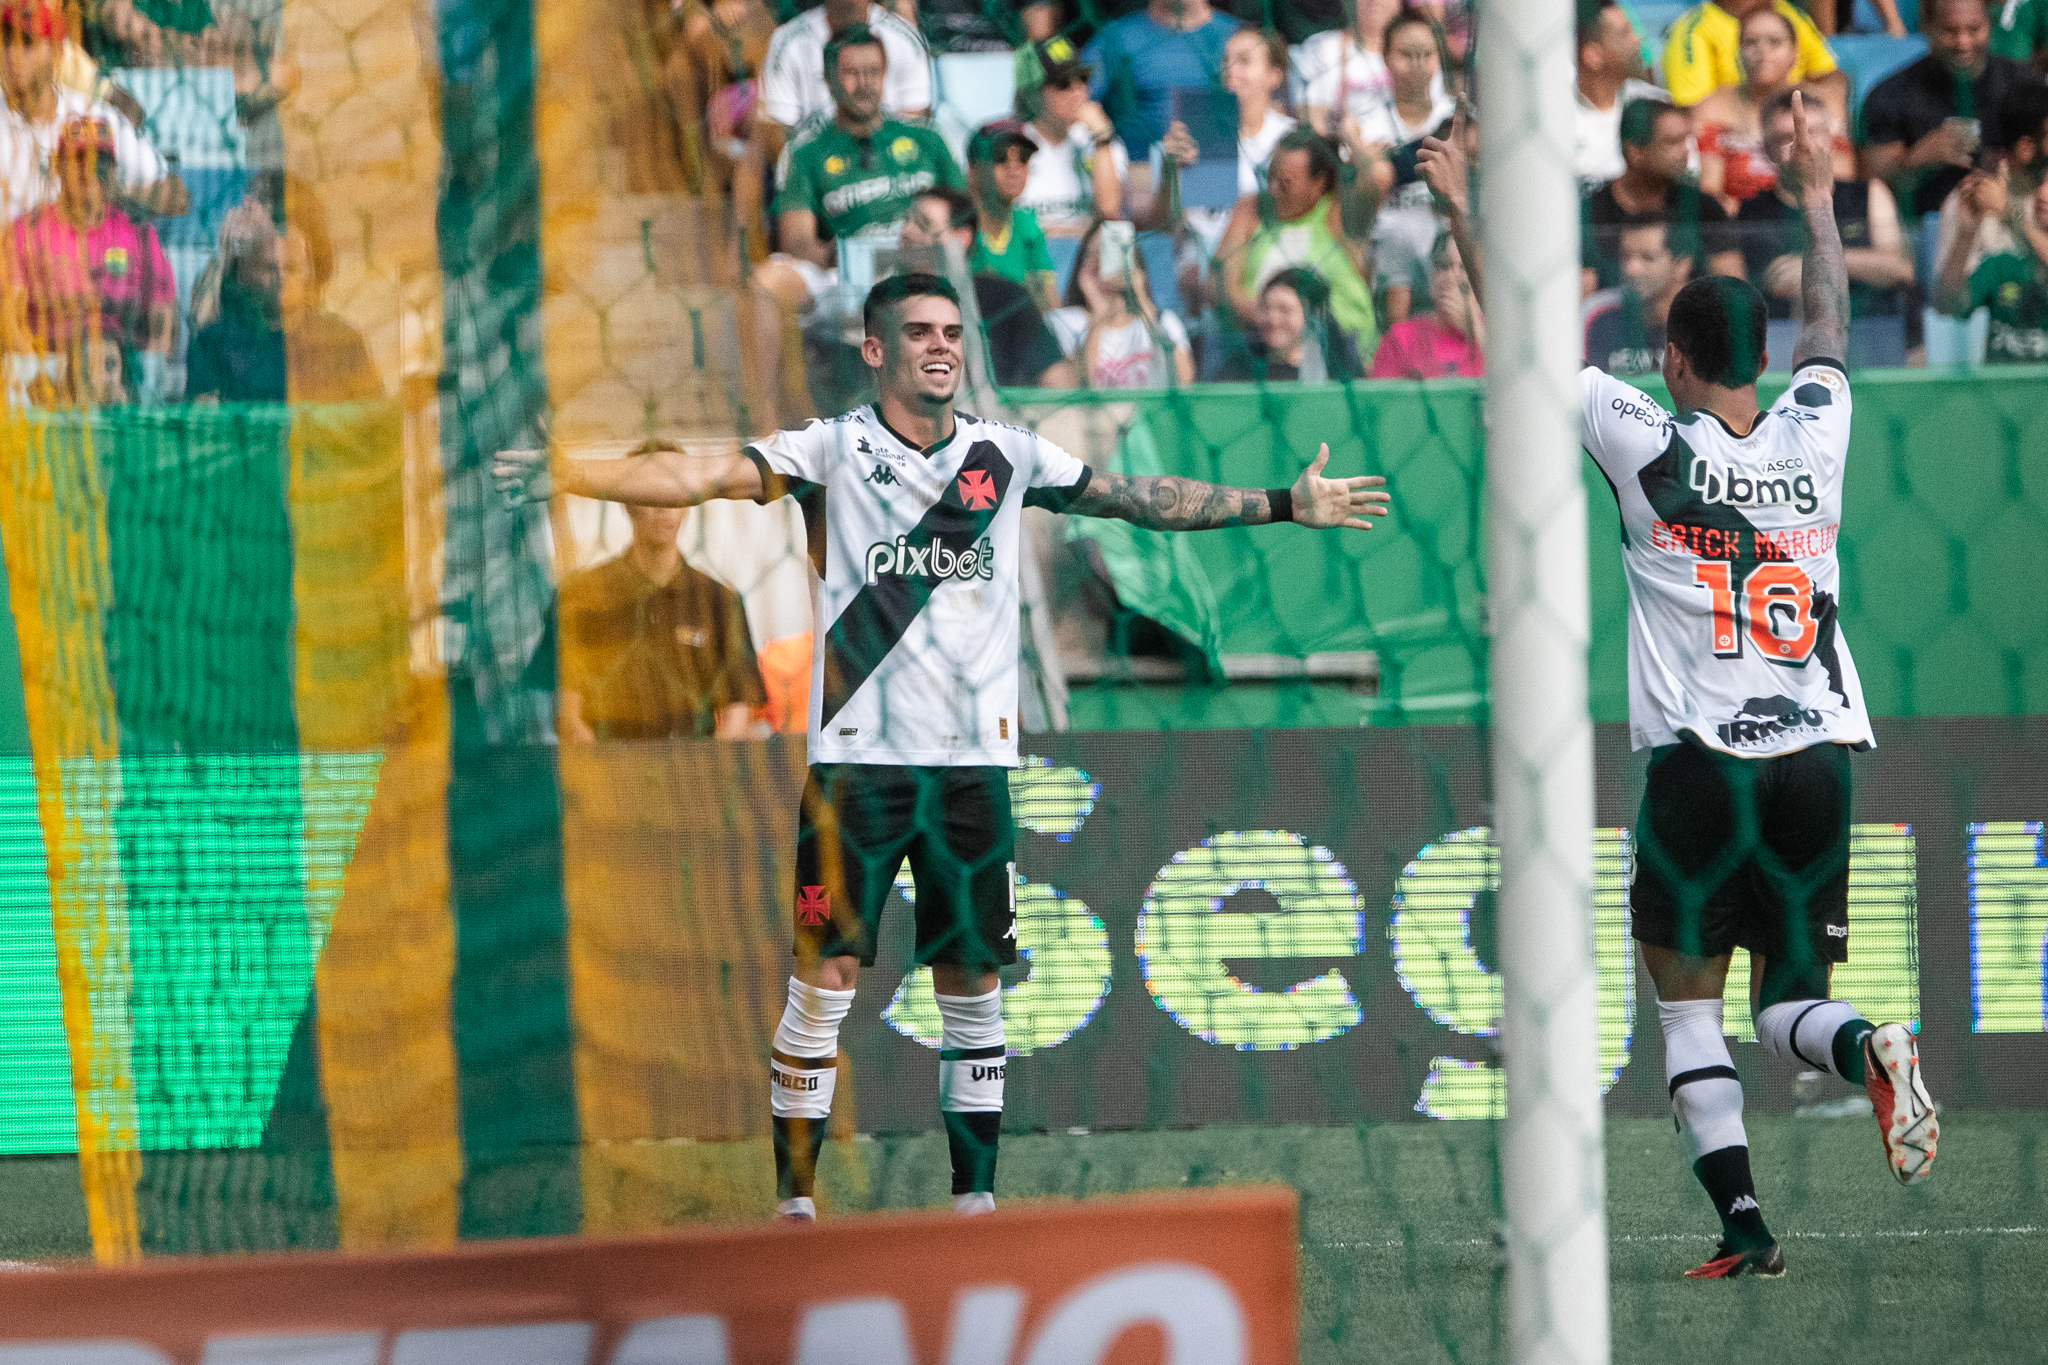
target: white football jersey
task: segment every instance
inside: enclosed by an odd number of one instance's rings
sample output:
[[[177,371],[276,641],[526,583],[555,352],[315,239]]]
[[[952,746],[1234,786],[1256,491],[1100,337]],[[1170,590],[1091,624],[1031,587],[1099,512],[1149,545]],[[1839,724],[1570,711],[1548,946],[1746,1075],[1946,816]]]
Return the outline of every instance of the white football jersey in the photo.
[[[1689,736],[1717,751],[1747,757],[1775,756],[1829,741],[1869,749],[1874,743],[1855,667],[1838,625],[1839,573],[1836,552],[1852,408],[1847,377],[1833,362],[1813,361],[1794,374],[1789,388],[1741,438],[1710,412],[1675,418],[1641,391],[1594,368],[1582,370],[1583,440],[1614,490],[1622,516],[1624,565],[1629,589],[1630,732],[1636,749],[1671,744]]]
[[[813,569],[814,641],[808,752],[809,761],[929,766],[1018,765],[1019,561],[1024,506],[1062,509],[1087,486],[1091,471],[1081,460],[1025,429],[958,413],[952,437],[924,450],[893,433],[872,405],[747,445],[744,452],[761,467],[767,499],[793,494],[805,512]]]

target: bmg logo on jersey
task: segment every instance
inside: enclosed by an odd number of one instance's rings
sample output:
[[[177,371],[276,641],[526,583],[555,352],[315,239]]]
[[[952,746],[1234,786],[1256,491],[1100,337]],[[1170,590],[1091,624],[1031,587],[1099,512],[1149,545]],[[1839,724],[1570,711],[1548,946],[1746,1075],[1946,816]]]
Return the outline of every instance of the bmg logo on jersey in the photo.
[[[1782,477],[1746,476],[1730,464],[1716,470],[1706,456],[1695,456],[1689,469],[1689,485],[1704,503],[1737,506],[1757,506],[1793,504],[1801,514],[1810,514],[1817,510],[1819,502],[1811,473],[1801,473],[1789,480]]]
[[[994,572],[994,551],[991,539],[984,537],[973,547],[957,552],[940,543],[913,547],[904,536],[898,536],[894,542],[878,542],[867,548],[865,582],[872,587],[882,575],[967,580],[992,580]]]

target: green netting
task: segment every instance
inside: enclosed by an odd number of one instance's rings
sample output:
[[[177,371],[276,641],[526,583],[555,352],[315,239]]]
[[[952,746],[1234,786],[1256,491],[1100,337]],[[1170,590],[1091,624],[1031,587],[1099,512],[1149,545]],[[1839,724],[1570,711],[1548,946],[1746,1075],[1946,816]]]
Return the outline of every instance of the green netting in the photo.
[[[650,434],[712,452],[819,413],[833,356],[766,287],[748,166],[707,139],[704,35],[760,63],[767,9],[342,6],[143,6],[187,47],[104,54],[183,158],[193,212],[159,226],[178,284],[176,368],[236,293],[206,273],[240,223],[314,280],[314,308],[262,333],[284,401],[118,403],[9,377],[4,537],[11,609],[0,657],[0,1257],[370,1247],[757,1220],[775,1204],[765,1073],[788,957],[811,638],[804,523],[792,504],[705,507],[673,533],[685,561],[739,598],[765,693],[740,738],[564,739],[557,685],[592,643],[553,608],[562,583],[634,543],[624,509],[577,499],[518,509],[489,483],[488,456],[540,439],[619,453]],[[1338,471],[1385,474],[1397,509],[1370,537],[1259,527],[1186,535],[1030,513],[1020,767],[1011,779],[1020,964],[1002,972],[1010,1063],[998,1194],[1004,1201],[1279,1179],[1302,1192],[1303,1357],[1486,1360],[1505,1354],[1499,1153],[1504,1100],[1489,701],[1522,680],[1489,676],[1482,385],[1475,380],[1169,385],[1148,392],[975,387],[983,415],[1032,428],[1104,471],[1283,487],[1323,440]],[[1643,759],[1628,750],[1624,592],[1612,491],[1587,464],[1596,786],[1592,899],[1616,1356],[1757,1354],[1796,1339],[1816,1358],[1858,1358],[1911,1330],[1957,1359],[2024,1359],[2039,1346],[2048,1010],[2047,598],[2032,586],[2048,544],[2048,370],[1857,367],[1840,611],[1879,737],[1857,764],[1850,889],[1853,954],[1835,985],[1874,1017],[1915,1020],[1954,1156],[1930,1186],[1891,1190],[1855,1093],[1763,1053],[1739,954],[1726,1013],[1764,1199],[1798,1277],[1768,1300],[1677,1283],[1709,1249],[1713,1221],[1672,1134],[1655,1000],[1627,935]],[[829,1215],[947,1203],[931,973],[913,955],[914,878],[884,867],[898,888],[851,1016],[819,1195]],[[1322,20],[1307,4],[1239,7],[1300,39]],[[1175,244],[1146,233],[1159,285]]]

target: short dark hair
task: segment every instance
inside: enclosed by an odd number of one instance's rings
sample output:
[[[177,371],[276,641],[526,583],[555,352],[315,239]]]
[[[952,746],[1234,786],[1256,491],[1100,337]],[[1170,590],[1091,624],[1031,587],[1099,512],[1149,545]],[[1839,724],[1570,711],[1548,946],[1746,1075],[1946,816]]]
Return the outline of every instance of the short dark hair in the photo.
[[[1578,0],[1576,37],[1578,46],[1598,45],[1603,39],[1602,27],[1606,10],[1617,8],[1617,0]]]
[[[882,52],[885,67],[887,62],[887,50],[880,37],[865,23],[855,23],[833,36],[824,49],[823,68],[828,80],[836,74],[842,52],[850,47],[871,46]]]
[[[975,225],[978,220],[978,212],[972,200],[965,192],[949,186],[936,185],[916,193],[913,200],[936,199],[946,206],[949,227],[954,228]]]
[[[1277,163],[1278,158],[1285,153],[1298,150],[1305,151],[1309,157],[1311,176],[1327,180],[1332,192],[1340,186],[1343,164],[1335,145],[1306,124],[1301,124],[1285,134],[1274,148],[1268,160],[1269,167]]]
[[[934,297],[946,299],[958,307],[961,299],[954,286],[942,277],[924,272],[911,272],[889,277],[875,284],[868,293],[863,309],[864,330],[867,335],[880,336],[879,321],[882,314],[913,298]]]
[[[1717,274],[1685,284],[1671,303],[1666,328],[1667,344],[1683,354],[1703,381],[1726,388],[1741,388],[1753,383],[1763,371],[1768,323],[1768,307],[1762,294],[1744,280]]]
[[[1263,285],[1258,296],[1262,301],[1266,294],[1276,288],[1287,288],[1296,294],[1305,312],[1312,313],[1319,309],[1327,309],[1330,299],[1330,288],[1321,275],[1311,268],[1298,266],[1278,272]]]
[[[1621,145],[1640,148],[1649,145],[1654,138],[1657,120],[1667,115],[1685,115],[1685,111],[1665,100],[1650,98],[1631,100],[1624,107],[1619,126]]]
[[[2040,81],[2022,81],[2006,94],[1997,105],[1996,129],[1985,140],[1993,150],[2009,152],[2020,137],[2031,137],[2039,144],[2044,138],[2044,125],[2048,125],[2048,85]],[[2038,155],[2048,148],[2037,148]]]
[[[1796,46],[1799,36],[1798,30],[1792,19],[1787,16],[1773,5],[1766,5],[1742,17],[1740,28],[1746,28],[1750,20],[1762,16],[1774,17],[1784,28],[1788,36]]]

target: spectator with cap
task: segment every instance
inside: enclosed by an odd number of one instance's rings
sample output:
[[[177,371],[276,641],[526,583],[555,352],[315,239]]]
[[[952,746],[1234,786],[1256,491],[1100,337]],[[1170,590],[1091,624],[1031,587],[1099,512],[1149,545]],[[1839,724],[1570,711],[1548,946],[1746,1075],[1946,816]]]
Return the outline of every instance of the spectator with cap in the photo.
[[[1080,381],[1046,318],[1024,286],[1000,275],[977,273],[970,276],[995,384],[1002,387],[1074,388]],[[942,253],[948,241],[959,247],[964,261],[974,245],[979,213],[966,193],[947,187],[936,187],[917,194],[901,225],[900,246],[907,249],[936,248]],[[943,253],[929,268],[933,274],[947,274]]]
[[[151,224],[133,222],[112,196],[118,178],[117,137],[101,119],[81,118],[64,125],[51,157],[60,188],[57,201],[31,211],[13,223],[5,252],[6,318],[25,333],[8,339],[9,352],[62,358],[60,369],[74,402],[157,401],[171,347],[176,304],[174,273]]]
[[[977,211],[977,229],[968,262],[971,273],[996,275],[1024,286],[1041,309],[1048,311],[1057,306],[1054,264],[1034,212],[1017,204],[1028,180],[1029,163],[1038,149],[1019,122],[1008,118],[985,125],[971,138],[968,150],[968,189]]]
[[[1121,216],[1129,157],[1102,107],[1088,96],[1089,70],[1069,38],[1056,34],[1032,45],[1032,78],[1018,86],[1016,113],[1040,154],[1030,158],[1026,186],[1017,204],[1032,211],[1047,236],[1080,238],[1096,218],[1113,219]]]
[[[1379,343],[1370,373],[1373,379],[1407,378],[1416,379],[1484,376],[1484,316],[1452,235],[1445,231],[1431,247],[1431,310],[1393,325]]]
[[[1802,293],[1805,218],[1798,195],[1798,166],[1793,154],[1794,121],[1791,90],[1774,95],[1762,110],[1760,144],[1774,171],[1769,188],[1744,202],[1736,220],[1749,277],[1764,294],[1772,318],[1794,318]],[[1883,180],[1836,179],[1831,196],[1849,277],[1852,317],[1898,315],[1904,310],[1903,291],[1914,282],[1914,261],[1892,196]],[[1806,116],[1810,133],[1818,139],[1833,134],[1830,111],[1808,104]]]
[[[0,0],[0,91],[4,91],[5,107],[0,110],[0,220],[11,220],[58,197],[59,183],[52,161],[61,130],[78,119],[99,121],[113,132],[118,170],[114,190],[149,215],[177,216],[189,208],[189,193],[161,156],[128,119],[110,105],[56,80],[57,62],[67,31],[63,10],[52,0]]]
[[[1888,181],[1898,201],[1913,216],[1935,211],[1970,170],[1982,148],[1999,141],[1998,109],[2008,93],[2022,85],[2041,83],[2040,72],[1992,52],[1989,0],[1931,0],[1923,22],[1930,54],[1886,78],[1872,89],[1862,105],[1862,175]]]
[[[1828,45],[1811,18],[1787,0],[1710,0],[1684,12],[1670,27],[1662,73],[1673,102],[1682,108],[1698,104],[1716,89],[1742,81],[1740,49],[1742,20],[1758,9],[1774,8],[1791,24],[1795,32],[1796,54],[1788,82],[1817,88],[1834,108],[1847,108],[1848,83]]]
[[[1365,282],[1366,253],[1364,240],[1347,232],[1345,205],[1340,190],[1342,164],[1334,145],[1308,127],[1297,127],[1279,142],[1270,163],[1265,193],[1238,201],[1218,252],[1217,268],[1229,306],[1244,330],[1255,331],[1259,326],[1258,295],[1271,277],[1294,266],[1312,269],[1329,287],[1331,312],[1342,332],[1353,340],[1362,359],[1371,355],[1378,333],[1371,293]]]
[[[1670,227],[1661,221],[1623,228],[1618,232],[1621,286],[1593,293],[1582,304],[1583,362],[1620,378],[1661,373],[1669,310],[1679,291],[1691,280],[1692,258],[1673,252]]]
[[[1078,370],[1086,386],[1095,390],[1182,387],[1194,381],[1193,349],[1184,322],[1173,312],[1155,307],[1142,254],[1128,249],[1118,253],[1118,260],[1105,270],[1103,224],[1097,224],[1083,240],[1063,309],[1050,320],[1073,340]]]
[[[1725,210],[1687,175],[1691,124],[1689,112],[1659,101],[1639,100],[1625,107],[1620,130],[1626,169],[1622,175],[1584,199],[1582,293],[1615,286],[1620,282],[1618,234],[1622,228],[1656,222],[1671,225],[1673,249],[1692,259],[1693,279],[1719,273],[1743,279],[1745,271],[1738,241]]]
[[[823,69],[837,110],[832,122],[792,150],[786,181],[776,203],[782,251],[757,270],[757,281],[793,309],[800,309],[838,285],[837,245],[856,235],[892,236],[917,193],[935,186],[964,187],[965,182],[944,141],[930,129],[889,119],[884,111],[888,51],[882,39],[865,25],[852,25],[826,47]]]
[[[1237,19],[1217,12],[1208,0],[1150,0],[1145,9],[1105,24],[1082,54],[1091,71],[1090,95],[1104,106],[1131,160],[1130,187],[1133,199],[1149,203],[1152,190],[1149,151],[1166,136],[1175,89],[1212,90],[1221,76],[1224,44],[1241,25]]]
[[[686,563],[677,544],[685,508],[627,506],[633,539],[622,556],[565,577],[557,599],[561,647],[556,729],[563,740],[574,742],[684,738],[746,739],[752,734],[755,709],[765,707],[768,699],[739,594]]]
[[[1668,100],[1669,94],[1648,81],[1642,45],[1627,11],[1615,0],[1600,0],[1582,7],[1577,33],[1573,170],[1586,194],[1619,177],[1626,168],[1620,144],[1620,121],[1624,105],[1638,99]]]

